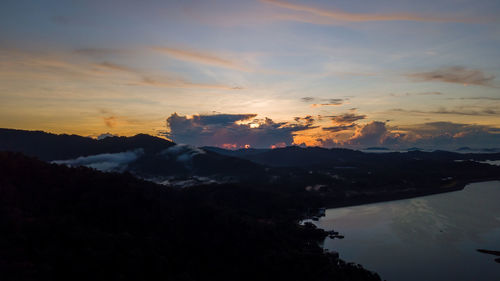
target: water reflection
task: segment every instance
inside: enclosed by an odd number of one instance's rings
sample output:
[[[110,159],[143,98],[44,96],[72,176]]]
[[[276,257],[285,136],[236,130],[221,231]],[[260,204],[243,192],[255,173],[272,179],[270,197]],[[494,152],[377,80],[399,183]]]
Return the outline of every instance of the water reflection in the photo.
[[[500,227],[500,221],[498,216],[500,213],[500,204],[498,204],[498,198],[500,198],[500,190],[492,184],[479,183],[472,187],[469,187],[462,191],[408,200],[410,202],[399,202],[392,207],[393,216],[391,225],[392,229],[403,241],[416,240],[426,243],[444,243],[448,244],[464,240],[481,241],[481,235]]]
[[[406,200],[352,207],[327,210],[326,216],[315,223],[321,228],[338,230],[347,237],[342,240],[326,240],[324,246],[328,249],[338,251],[345,260],[359,262],[367,268],[379,272],[386,280],[479,280],[497,280],[500,275],[500,266],[484,255],[476,252],[476,248],[485,248],[493,250],[500,250],[500,205],[497,201],[500,197],[500,181],[472,184],[461,191]]]

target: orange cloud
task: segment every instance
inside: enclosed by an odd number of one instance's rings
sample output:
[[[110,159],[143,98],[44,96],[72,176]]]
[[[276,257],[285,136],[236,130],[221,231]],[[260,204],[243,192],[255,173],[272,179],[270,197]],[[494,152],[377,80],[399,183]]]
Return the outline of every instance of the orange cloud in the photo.
[[[225,143],[221,145],[222,148],[227,149],[235,149],[237,148],[237,144]]]
[[[228,59],[206,52],[166,47],[154,47],[155,50],[165,54],[176,59],[186,61],[208,65],[236,70],[245,71],[250,71],[250,69],[238,63]]]
[[[150,86],[170,88],[196,88],[207,89],[230,90],[240,90],[244,88],[237,86],[232,86],[221,84],[216,84],[196,83],[188,81],[183,79],[163,78],[158,79],[144,76],[141,81],[134,83],[130,83],[130,85],[135,85]]]
[[[118,118],[115,116],[110,116],[106,117],[103,117],[103,120],[106,126],[110,128],[112,128],[116,126],[118,122]]]
[[[284,19],[296,20],[300,21],[313,22],[321,24],[325,24],[325,18],[336,21],[343,22],[359,22],[382,21],[410,21],[433,22],[471,22],[477,20],[471,19],[467,19],[447,18],[427,16],[409,13],[379,14],[355,13],[351,13],[338,10],[332,10],[306,5],[296,4],[278,0],[259,0],[262,2],[283,8],[300,12],[304,12],[316,16],[324,17],[323,19],[311,18],[311,19],[297,15],[290,15]]]

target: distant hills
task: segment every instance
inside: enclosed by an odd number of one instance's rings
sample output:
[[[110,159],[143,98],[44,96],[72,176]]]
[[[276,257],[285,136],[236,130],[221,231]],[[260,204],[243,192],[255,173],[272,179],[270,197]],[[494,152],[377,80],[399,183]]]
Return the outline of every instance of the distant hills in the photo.
[[[203,147],[203,149],[226,155],[237,157],[261,164],[277,167],[315,167],[333,165],[351,165],[358,166],[361,164],[366,164],[383,163],[387,165],[392,162],[396,162],[408,160],[431,160],[442,161],[465,160],[473,159],[479,161],[500,159],[500,153],[461,153],[439,150],[430,152],[422,151],[416,148],[411,149],[405,152],[366,153],[361,151],[341,148],[333,148],[307,147],[289,146],[289,147],[273,149],[249,149],[227,150],[215,147]]]
[[[302,147],[294,146],[272,149],[250,149],[228,150],[215,147],[206,147],[198,148],[187,145],[177,144],[164,139],[142,134],[131,137],[109,137],[99,140],[73,135],[58,135],[37,131],[28,131],[5,129],[0,129],[0,151],[15,151],[47,161],[72,166],[82,165],[105,171],[129,172],[139,177],[172,185],[184,186],[193,184],[235,182],[259,185],[280,186],[284,188],[300,190],[313,190],[307,186],[322,186],[314,189],[327,197],[332,196],[350,201],[353,196],[357,198],[387,196],[391,198],[395,196],[433,192],[436,187],[459,188],[469,181],[500,177],[500,167],[478,162],[488,160],[500,160],[500,153],[460,153],[445,151],[424,152],[416,149],[404,152],[385,151],[381,153],[368,153],[356,150],[338,148]],[[449,183],[441,179],[453,179]],[[376,191],[377,196],[369,195]]]

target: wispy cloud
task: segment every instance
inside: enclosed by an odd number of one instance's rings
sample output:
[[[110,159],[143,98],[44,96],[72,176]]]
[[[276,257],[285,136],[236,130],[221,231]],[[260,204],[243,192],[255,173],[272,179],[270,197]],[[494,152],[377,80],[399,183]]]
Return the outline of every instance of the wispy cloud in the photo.
[[[199,83],[171,73],[163,74],[164,73],[153,72],[106,60],[94,62],[95,58],[88,60],[83,60],[74,56],[66,54],[34,54],[26,52],[16,51],[4,51],[0,50],[0,73],[4,78],[19,79],[30,81],[38,80],[42,81],[67,79],[73,81],[94,81],[119,84],[123,85],[174,88],[218,89],[219,90],[239,90],[244,89],[238,85],[228,85],[217,83]],[[85,49],[85,52],[100,54],[105,54],[109,52],[115,52],[114,50],[92,49]]]
[[[109,70],[114,71],[118,71],[132,73],[137,73],[137,71],[129,67],[105,61],[100,63],[95,64],[95,66],[101,69]]]
[[[237,86],[233,86],[222,84],[198,83],[193,82],[180,78],[175,78],[163,77],[157,78],[150,76],[143,76],[141,80],[136,82],[130,83],[130,85],[151,86],[157,87],[172,88],[194,88],[207,89],[230,90],[240,90],[244,88]]]
[[[410,110],[398,108],[392,109],[389,112],[411,113],[418,114],[432,114],[451,115],[455,115],[478,116],[491,116],[500,115],[500,110],[493,108],[483,108],[478,110],[472,109],[463,108],[449,109],[443,107],[435,110],[424,111],[426,110]]]
[[[247,67],[238,62],[208,52],[196,50],[185,49],[166,47],[154,47],[154,50],[165,54],[176,59],[191,62],[213,66],[236,70],[243,71],[250,71],[250,68]]]
[[[307,103],[311,103],[311,107],[331,106],[339,106],[344,104],[345,103],[345,99],[335,98],[326,99],[324,98],[304,97],[300,99],[301,101]],[[311,102],[316,102],[314,103]]]
[[[429,82],[434,81],[452,83],[456,83],[466,85],[470,85],[493,86],[492,83],[495,78],[495,75],[487,74],[481,70],[477,69],[472,69],[461,66],[452,66],[450,67],[446,67],[440,68],[436,70],[425,72],[420,72],[407,74],[408,77],[416,81],[423,82]]]
[[[86,56],[97,57],[113,55],[126,53],[127,51],[119,49],[105,48],[80,48],[73,51],[75,52],[73,53]]]
[[[433,92],[424,92],[412,93],[408,92],[403,94],[397,94],[393,93],[389,94],[390,96],[395,97],[413,96],[433,96],[444,95],[442,94],[444,93],[435,91]]]
[[[457,18],[452,18],[429,16],[410,13],[373,14],[371,13],[352,13],[339,10],[335,10],[317,7],[316,6],[301,4],[297,4],[279,0],[259,0],[262,2],[286,9],[306,13],[318,17],[322,17],[319,19],[311,19],[298,15],[290,15],[283,18],[286,19],[304,21],[314,21],[318,23],[325,23],[324,19],[340,22],[362,22],[385,21],[409,21],[432,22],[467,22],[476,21],[475,19]]]
[[[459,98],[451,98],[449,99],[458,100],[477,100],[494,101],[500,101],[500,97],[463,97]]]

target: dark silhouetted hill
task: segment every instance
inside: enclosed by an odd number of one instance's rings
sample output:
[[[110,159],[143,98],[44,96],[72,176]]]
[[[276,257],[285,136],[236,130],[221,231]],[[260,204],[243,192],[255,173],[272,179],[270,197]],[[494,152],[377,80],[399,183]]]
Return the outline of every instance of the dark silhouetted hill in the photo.
[[[245,176],[250,172],[254,174],[253,179],[257,175],[262,175],[264,168],[257,164],[238,158],[231,157],[209,151],[205,153],[193,153],[188,146],[175,148],[176,144],[164,139],[144,134],[140,134],[130,137],[108,137],[100,140],[74,135],[60,135],[37,131],[30,131],[7,129],[0,129],[0,151],[10,151],[21,152],[26,155],[33,156],[45,161],[74,159],[79,157],[110,153],[118,153],[140,149],[144,151],[139,158],[127,166],[127,170],[141,176],[147,177],[182,176],[215,176],[222,177],[226,176],[239,179]]]
[[[355,150],[339,148],[332,148],[308,147],[288,146],[290,147],[271,149],[254,149],[247,151],[244,149],[232,151],[211,147],[207,148],[220,154],[229,155],[252,161],[259,164],[277,167],[302,167],[311,168],[354,165],[356,167],[364,165],[379,165],[383,163],[387,165],[415,160],[442,161],[467,160],[475,160],[479,161],[500,159],[500,153],[458,153],[440,150],[429,152],[414,150],[402,152],[367,153]]]
[[[306,206],[297,198],[275,191],[240,185],[214,185],[178,190],[143,181],[128,174],[104,173],[83,167],[73,168],[47,163],[15,153],[0,151],[0,279],[4,281],[51,280],[231,280],[249,281],[260,280],[380,280],[378,276],[352,264],[346,264],[334,255],[325,253],[316,243],[326,234],[310,225],[299,226],[296,222]]]
[[[40,131],[31,131],[8,129],[0,129],[0,151],[12,151],[21,152],[26,155],[33,156],[45,161],[62,160],[105,153],[118,153],[139,148],[143,148],[148,153],[153,153],[161,151],[175,145],[172,142],[145,134],[141,134],[131,137],[108,137],[100,140],[74,135],[68,135],[64,134],[60,135],[48,133]]]

